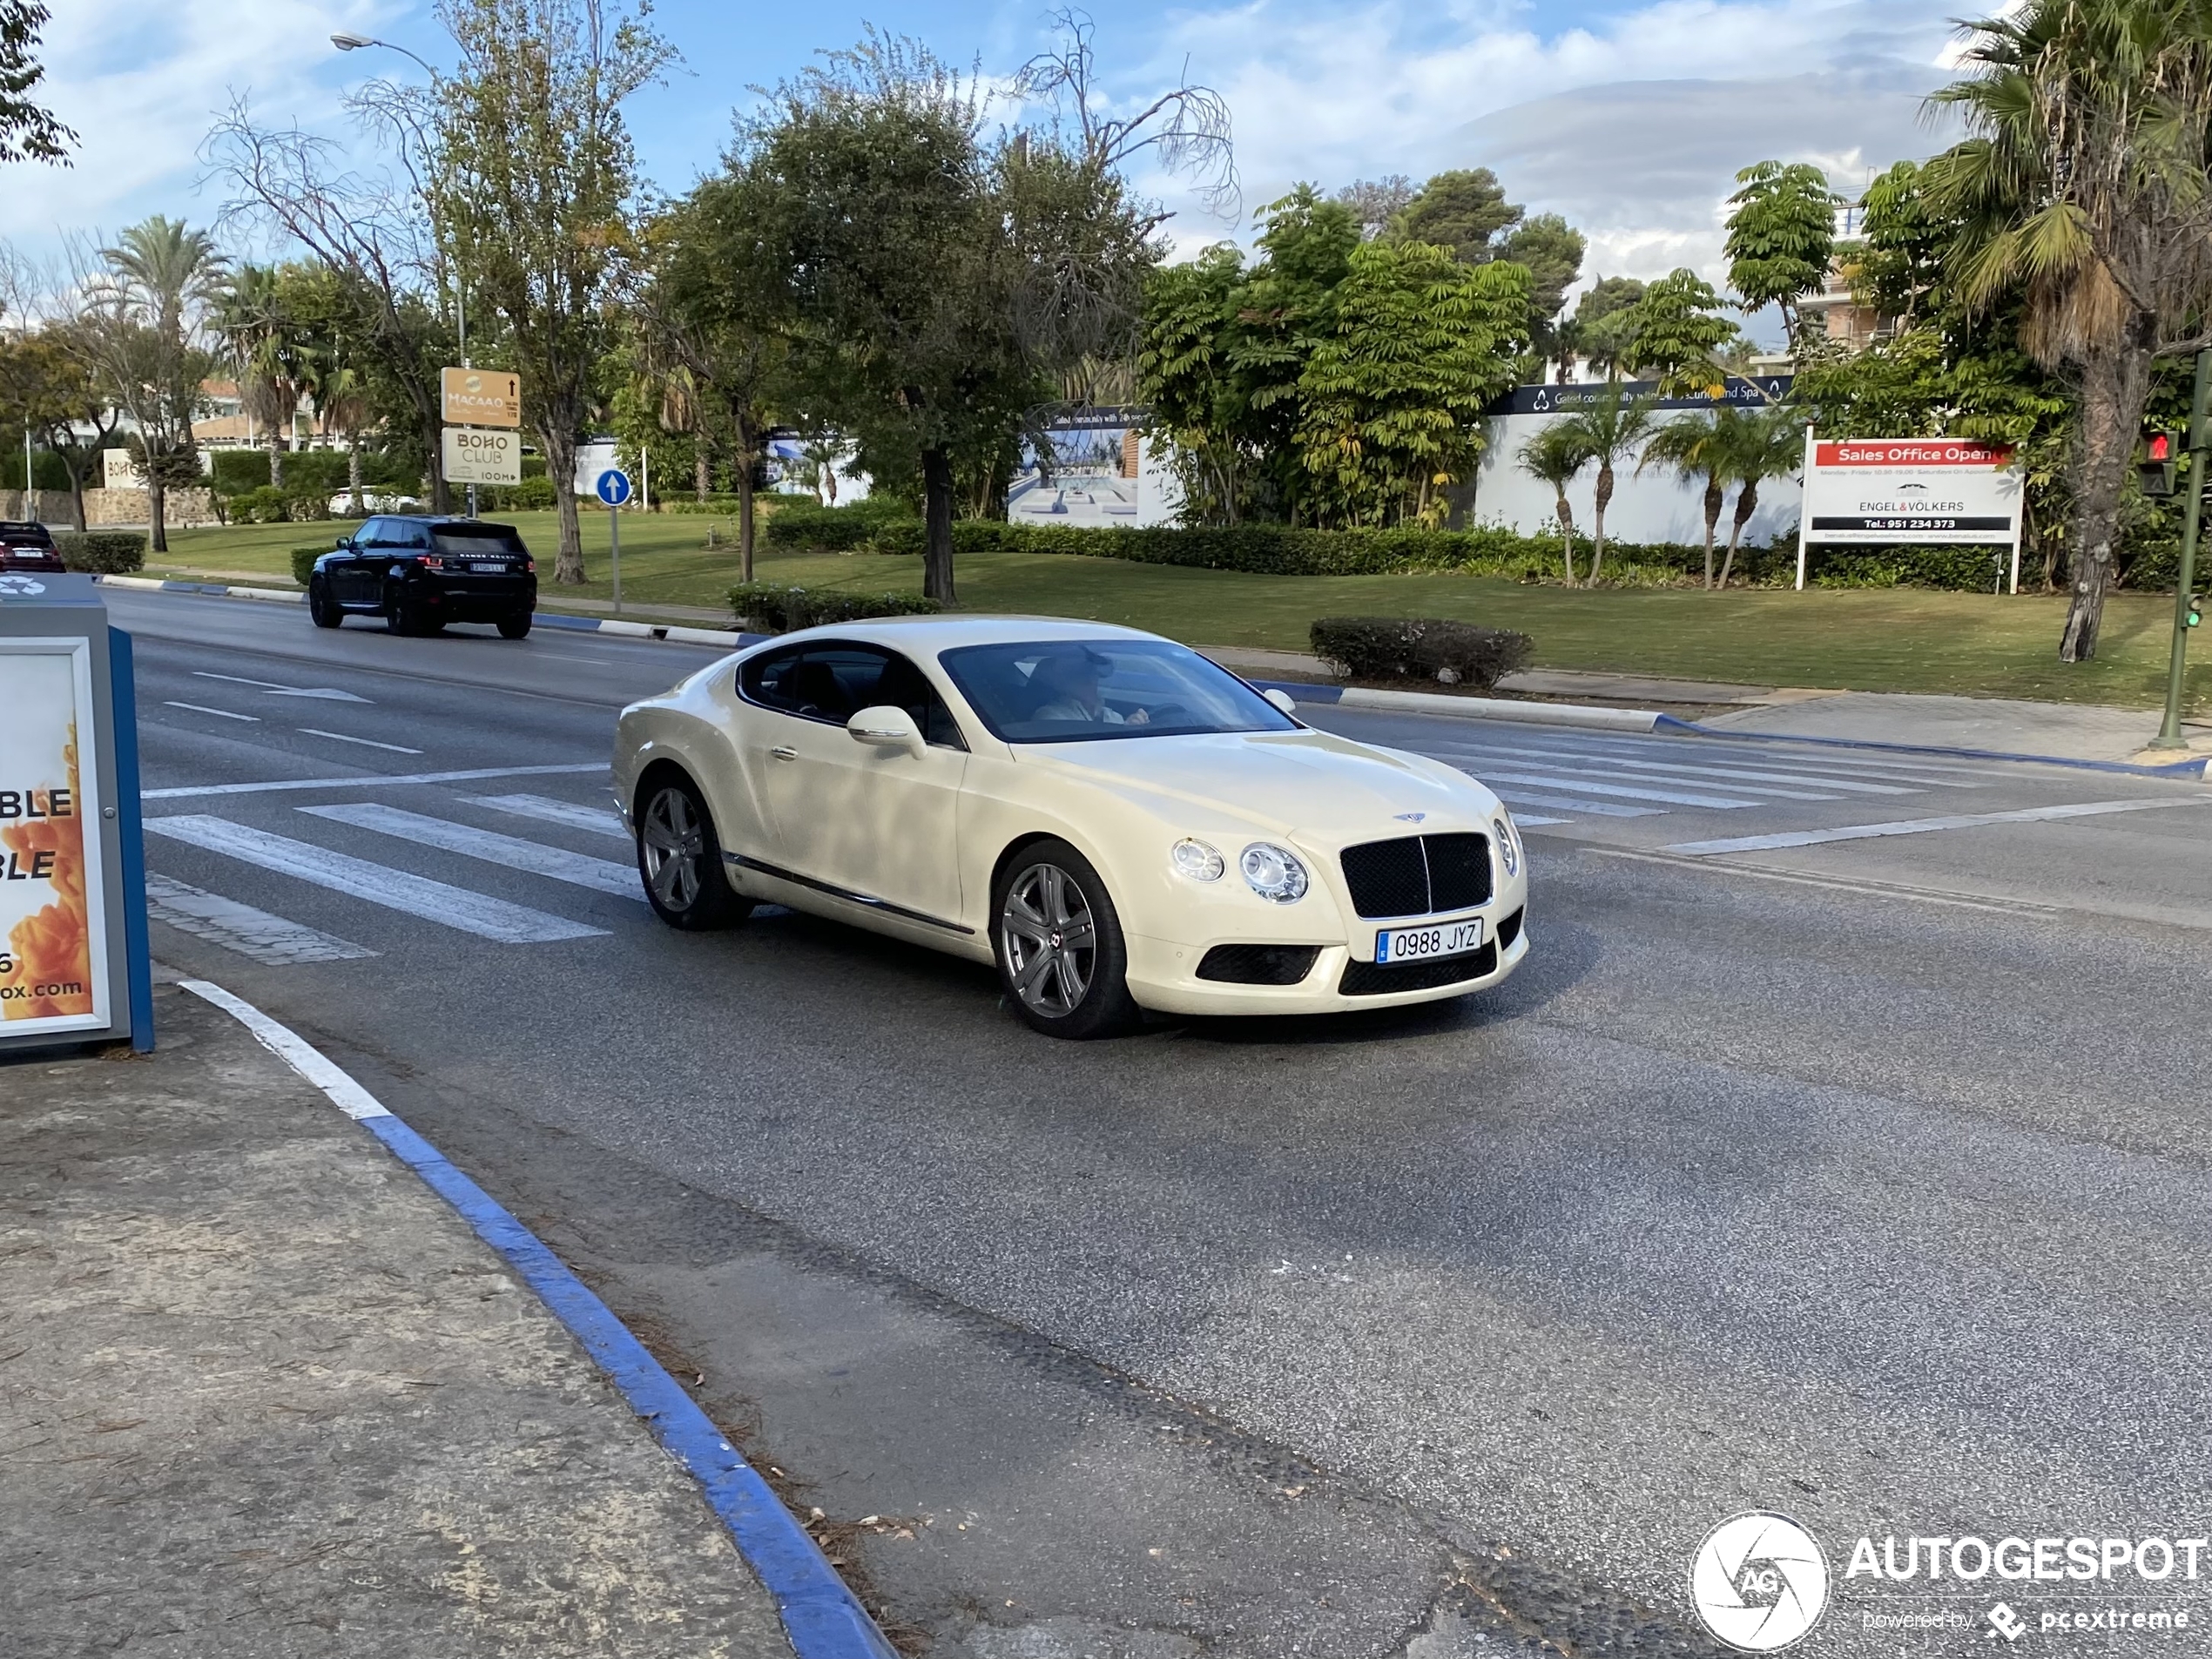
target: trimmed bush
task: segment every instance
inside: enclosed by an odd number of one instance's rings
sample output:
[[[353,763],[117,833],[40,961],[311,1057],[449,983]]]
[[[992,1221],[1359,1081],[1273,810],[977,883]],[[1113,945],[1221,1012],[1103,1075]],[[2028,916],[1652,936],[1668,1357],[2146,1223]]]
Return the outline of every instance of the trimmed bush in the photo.
[[[825,509],[805,496],[776,496],[765,498],[773,502],[773,511],[767,516],[764,534],[769,546],[786,550],[852,552],[871,548],[880,552],[895,550],[881,543],[881,531],[894,526],[902,533],[910,526],[914,533],[914,551],[920,551],[922,523],[899,502],[888,496],[871,496],[846,506]]]
[[[753,631],[786,632],[812,626],[888,616],[932,614],[942,610],[937,600],[901,593],[860,594],[834,590],[812,590],[793,584],[758,581],[734,586],[729,590],[728,600],[741,625],[760,624]]]
[[[1389,617],[1338,617],[1316,619],[1309,634],[1314,652],[1347,677],[1361,680],[1416,679],[1491,690],[1500,678],[1527,665],[1534,648],[1528,635],[1451,620]]]
[[[64,531],[54,535],[55,546],[67,570],[99,575],[125,575],[144,570],[148,538],[143,532],[105,531]]]
[[[296,584],[302,588],[307,587],[316,562],[321,556],[334,550],[332,543],[327,543],[307,547],[293,547],[289,555],[293,577]]]

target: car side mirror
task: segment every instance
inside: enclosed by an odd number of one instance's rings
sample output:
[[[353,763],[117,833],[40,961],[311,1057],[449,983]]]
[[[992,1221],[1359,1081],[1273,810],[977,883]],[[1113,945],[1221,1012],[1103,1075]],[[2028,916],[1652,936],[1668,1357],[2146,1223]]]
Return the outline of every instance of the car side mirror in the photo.
[[[1264,698],[1278,710],[1286,715],[1295,715],[1297,705],[1290,694],[1279,689],[1271,687],[1262,692]]]
[[[351,537],[347,536],[341,536],[335,538],[334,547],[339,550],[347,549],[351,544]]]
[[[913,717],[905,709],[892,705],[878,705],[861,709],[846,722],[846,730],[853,740],[876,747],[904,749],[911,754],[921,755],[927,745]]]

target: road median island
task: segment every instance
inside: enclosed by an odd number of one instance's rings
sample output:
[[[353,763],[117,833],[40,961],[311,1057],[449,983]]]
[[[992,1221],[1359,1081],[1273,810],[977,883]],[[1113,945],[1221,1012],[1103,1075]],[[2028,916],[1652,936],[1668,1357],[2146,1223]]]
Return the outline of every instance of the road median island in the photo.
[[[604,1372],[458,1214],[222,1011],[167,985],[157,994],[162,1049],[151,1057],[23,1057],[0,1068],[0,1454],[10,1474],[0,1502],[0,1608],[13,1652],[56,1654],[158,1647],[165,1654],[657,1656],[790,1656],[777,1605],[681,1466],[664,1455]]]

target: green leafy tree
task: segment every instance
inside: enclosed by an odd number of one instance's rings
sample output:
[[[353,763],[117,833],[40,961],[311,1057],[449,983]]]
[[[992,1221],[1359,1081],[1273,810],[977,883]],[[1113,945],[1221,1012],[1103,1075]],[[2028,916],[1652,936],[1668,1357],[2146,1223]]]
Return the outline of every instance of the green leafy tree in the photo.
[[[1524,209],[1506,200],[1505,191],[1490,168],[1447,171],[1430,178],[1389,224],[1389,234],[1397,239],[1444,246],[1463,263],[1482,263],[1498,255],[1492,239],[1521,222]]]
[[[84,494],[87,480],[116,433],[119,415],[91,371],[78,318],[51,323],[35,332],[0,340],[0,429],[29,428],[42,446],[59,456],[70,481],[73,523],[79,531],[86,528]]]
[[[1251,385],[1235,359],[1234,349],[1244,317],[1239,301],[1247,280],[1241,254],[1233,245],[1220,244],[1204,250],[1196,259],[1157,269],[1150,282],[1136,362],[1139,399],[1147,411],[1147,434],[1166,441],[1182,495],[1182,517],[1187,524],[1235,525],[1251,511],[1257,446]]]
[[[1721,314],[1727,306],[1712,287],[1688,268],[1681,268],[1648,285],[1627,312],[1625,354],[1634,372],[1656,375],[1661,395],[1718,395],[1726,383],[1720,355],[1741,338],[1736,326]]]
[[[1593,369],[1609,380],[1618,379],[1628,371],[1632,339],[1633,307],[1644,293],[1645,284],[1633,278],[1601,277],[1579,300],[1574,318],[1575,344]]]
[[[2072,597],[2058,648],[2061,661],[2084,661],[2095,655],[2106,595],[2115,578],[2115,550],[2133,452],[2158,361],[2202,346],[2212,294],[2212,190],[2206,182],[2207,132],[2212,129],[2212,33],[2197,8],[2140,0],[2030,0],[2013,12],[1978,22],[1961,60],[1969,74],[1934,95],[1934,104],[1962,113],[1970,136],[1925,167],[1932,199],[1964,226],[1947,264],[1966,306],[1985,308],[2020,294],[2020,344],[2040,362],[2063,372],[2078,389],[2071,483]]]
[[[44,78],[44,68],[35,55],[43,25],[50,20],[50,11],[42,0],[0,0],[0,162],[37,161],[66,165],[67,147],[78,135],[56,119],[51,111],[28,97]]]
[[[282,456],[302,397],[307,344],[301,321],[289,311],[276,266],[241,264],[212,307],[212,327],[224,346],[246,412],[265,427],[270,486],[281,489],[284,482]]]
[[[1567,490],[1593,458],[1580,432],[1560,421],[1548,422],[1523,443],[1517,457],[1523,470],[1553,488],[1555,496],[1555,516],[1562,538],[1566,585],[1571,588],[1578,584],[1573,512]]]
[[[609,307],[629,233],[627,209],[637,177],[623,105],[662,74],[674,53],[648,26],[644,10],[622,17],[598,0],[444,0],[440,12],[461,56],[457,71],[437,78],[428,94],[429,156],[424,192],[440,247],[450,268],[466,273],[472,308],[495,313],[502,328],[502,355],[521,377],[525,411],[556,484],[560,527],[555,581],[570,585],[585,580],[576,496],[563,484],[573,476],[580,433],[596,402],[597,370],[608,347]]]
[[[1841,260],[1856,302],[1871,308],[1881,320],[1909,327],[1932,312],[1941,312],[1946,302],[1943,254],[1954,227],[1932,208],[1927,198],[1925,168],[1912,161],[1900,161],[1874,179],[1863,196],[1859,237],[1844,251]]]
[[[1605,543],[1604,520],[1615,488],[1617,463],[1638,451],[1654,432],[1656,421],[1651,400],[1630,397],[1618,382],[1608,382],[1551,425],[1568,435],[1559,442],[1579,449],[1597,466],[1594,496],[1591,564],[1587,584],[1595,588],[1600,577]]]
[[[1525,268],[1507,262],[1467,268],[1444,249],[1415,243],[1368,242],[1355,248],[1336,300],[1334,332],[1317,344],[1300,378],[1298,446],[1330,522],[1344,525],[1440,524],[1445,511],[1444,490],[1467,477],[1481,448],[1481,412],[1489,401],[1513,383],[1515,355],[1526,343],[1528,280]]]
[[[1834,249],[1834,213],[1843,200],[1830,189],[1824,171],[1811,164],[1769,161],[1756,163],[1736,174],[1739,188],[1732,196],[1723,249],[1730,262],[1730,280],[1748,312],[1772,304],[1781,311],[1786,336],[1793,353],[1804,348],[1805,323],[1800,302],[1824,285]]]

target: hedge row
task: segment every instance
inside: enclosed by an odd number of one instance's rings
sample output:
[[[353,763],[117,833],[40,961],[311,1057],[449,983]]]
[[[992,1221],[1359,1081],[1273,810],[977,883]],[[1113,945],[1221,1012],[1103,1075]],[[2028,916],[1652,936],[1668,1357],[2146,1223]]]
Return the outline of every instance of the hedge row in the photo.
[[[1122,558],[1131,562],[1282,576],[1341,576],[1450,571],[1534,583],[1562,579],[1564,557],[1558,540],[1494,527],[1455,531],[1400,530],[1329,531],[1260,523],[1231,528],[1074,528],[961,519],[952,525],[955,555],[998,552]],[[1810,576],[1815,585],[1838,587],[1915,586],[1966,590],[1989,590],[2000,550],[1980,546],[1815,550]],[[780,509],[768,528],[768,542],[787,550],[856,551],[918,556],[924,546],[924,525],[910,515],[809,507]],[[1608,583],[1627,586],[1692,585],[1703,579],[1703,551],[1696,544],[1608,542],[1602,576]],[[1769,546],[1738,549],[1733,579],[1749,585],[1783,585],[1795,580],[1795,538],[1784,535]],[[1577,536],[1577,568],[1588,569],[1590,545]]]
[[[1311,625],[1310,641],[1315,653],[1345,676],[1356,679],[1416,679],[1491,690],[1501,678],[1526,666],[1533,654],[1533,641],[1527,634],[1487,628],[1454,620],[1393,617],[1338,617],[1316,619]]]
[[[727,599],[740,624],[754,631],[786,632],[808,627],[888,616],[932,614],[942,609],[936,600],[900,593],[860,594],[835,590],[813,590],[793,584],[759,581],[732,586]]]
[[[144,570],[148,538],[144,533],[120,531],[62,531],[53,536],[56,548],[67,570],[98,575],[125,575]]]

